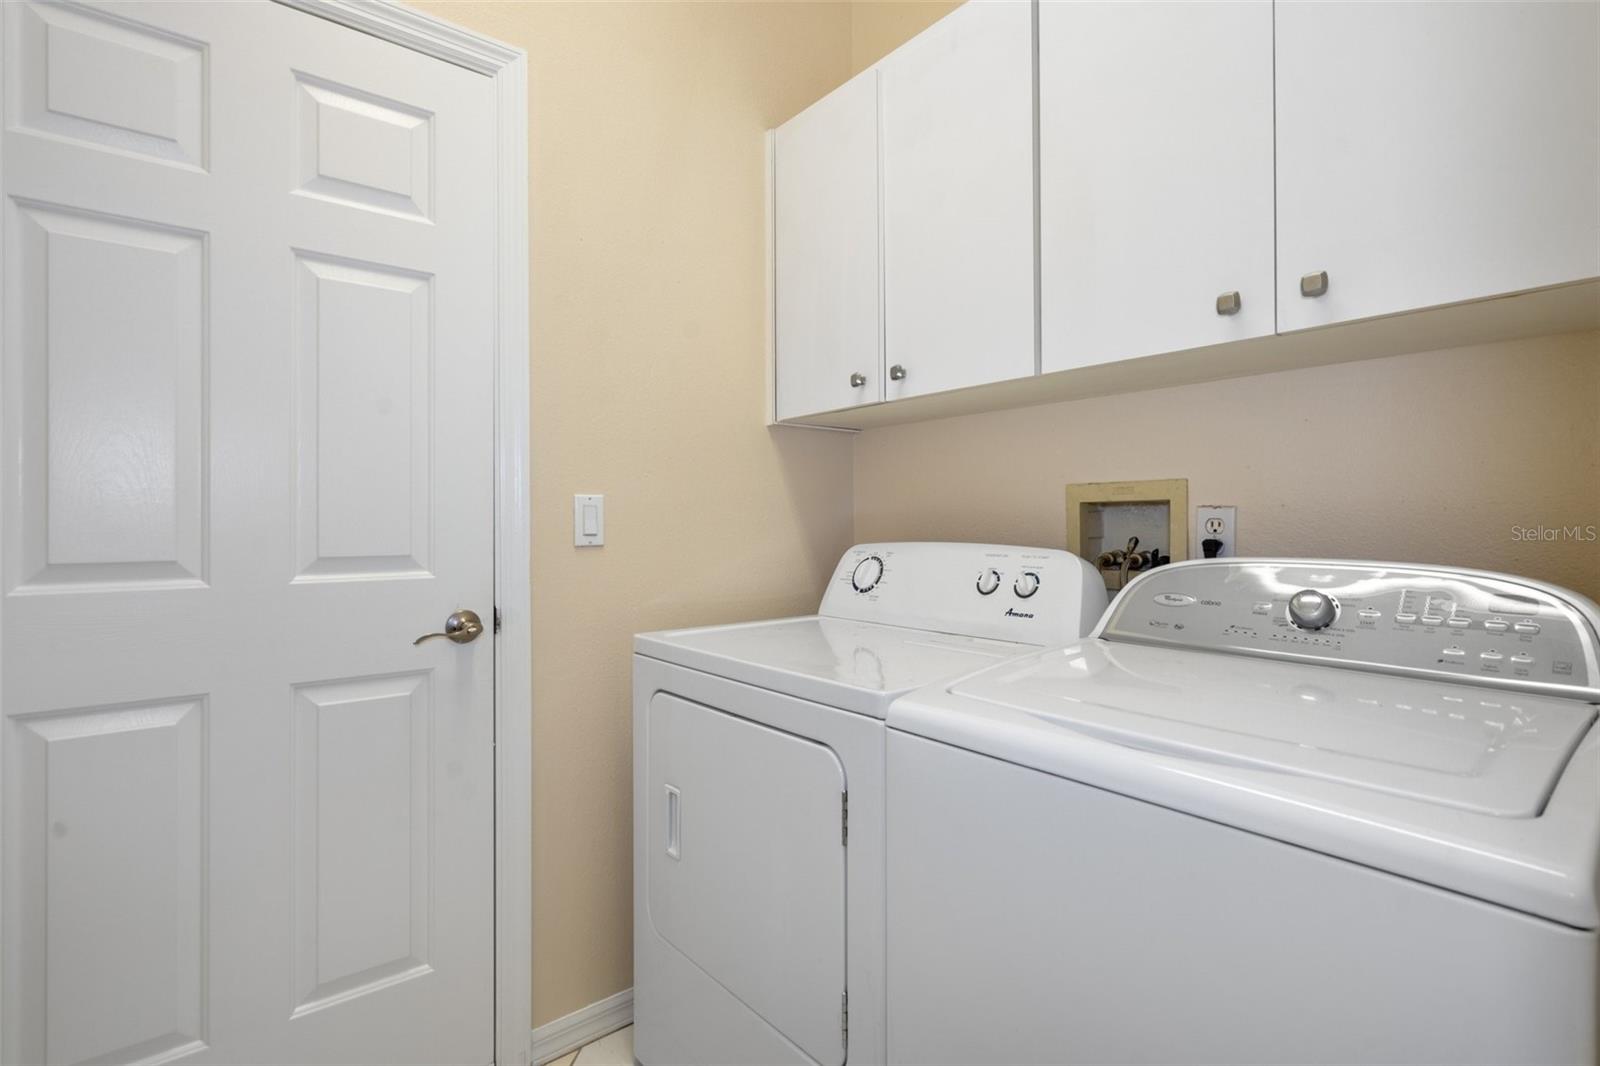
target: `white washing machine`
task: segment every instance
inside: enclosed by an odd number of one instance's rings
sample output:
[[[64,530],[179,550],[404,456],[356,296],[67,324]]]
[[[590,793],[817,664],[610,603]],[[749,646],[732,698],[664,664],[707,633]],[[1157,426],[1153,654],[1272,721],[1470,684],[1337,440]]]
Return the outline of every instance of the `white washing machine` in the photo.
[[[888,752],[888,1056],[893,1063],[1586,1063],[1596,1062],[1600,805],[1596,605],[1562,589],[1493,574],[1412,565],[1230,559],[1171,565],[1143,575],[1120,593],[1092,638],[910,694],[890,708]]]
[[[635,640],[634,683],[635,1054],[644,1064],[864,1064],[884,1062],[884,717],[891,700],[923,684],[964,674],[1088,632],[1105,608],[1107,594],[1092,567],[1066,552],[986,545],[912,543],[856,546],[842,557],[815,616],[640,635]]]

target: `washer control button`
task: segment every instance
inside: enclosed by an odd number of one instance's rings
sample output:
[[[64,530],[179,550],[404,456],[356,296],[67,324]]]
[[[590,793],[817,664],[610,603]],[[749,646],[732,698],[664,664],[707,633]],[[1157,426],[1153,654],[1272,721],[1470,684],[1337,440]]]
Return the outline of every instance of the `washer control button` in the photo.
[[[1417,615],[1407,612],[1401,612],[1394,615],[1395,621],[1400,624],[1411,624],[1417,622]]]
[[[1001,574],[996,570],[991,568],[983,571],[977,580],[976,587],[979,593],[986,596],[994,593],[1001,583]]]
[[[1502,653],[1492,650],[1480,652],[1480,659],[1487,662],[1496,662],[1501,661],[1504,657]]]
[[[1458,616],[1453,616],[1447,620],[1447,625],[1456,628],[1467,628],[1470,624],[1470,618]]]
[[[1443,649],[1442,655],[1454,658],[1460,658],[1465,656],[1465,650],[1459,647],[1454,646]]]
[[[1288,614],[1291,621],[1301,629],[1316,630],[1325,628],[1333,622],[1337,615],[1337,604],[1326,594],[1314,589],[1303,589],[1292,596],[1289,601]]]
[[[1530,635],[1539,633],[1541,628],[1538,623],[1530,622],[1519,622],[1514,623],[1513,629],[1516,633]]]
[[[1444,620],[1442,616],[1434,615],[1424,615],[1420,618],[1423,625],[1430,626],[1438,626],[1443,624]]]
[[[1040,584],[1039,574],[1029,571],[1025,571],[1017,577],[1014,583],[1014,591],[1017,596],[1024,599],[1029,598],[1037,592]]]
[[[1512,654],[1509,660],[1511,663],[1519,665],[1530,665],[1534,662],[1534,658],[1530,655],[1523,653]]]
[[[1484,622],[1484,628],[1490,632],[1501,633],[1506,632],[1509,628],[1509,623],[1502,619],[1489,619]]]
[[[1361,620],[1371,622],[1379,620],[1382,616],[1381,611],[1368,607],[1359,611],[1358,616]]]

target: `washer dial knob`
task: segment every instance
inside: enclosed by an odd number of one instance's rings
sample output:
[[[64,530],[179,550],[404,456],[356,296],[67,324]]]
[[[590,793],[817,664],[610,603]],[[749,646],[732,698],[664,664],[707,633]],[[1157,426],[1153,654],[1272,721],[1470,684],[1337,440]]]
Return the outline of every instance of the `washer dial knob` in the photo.
[[[983,595],[989,595],[995,592],[1001,583],[1001,574],[993,568],[982,571],[976,583],[977,591]]]
[[[1017,596],[1024,599],[1029,598],[1037,592],[1040,584],[1040,579],[1037,573],[1025,571],[1014,581],[1014,591]]]
[[[1289,600],[1288,611],[1290,620],[1301,628],[1309,630],[1319,630],[1325,628],[1335,620],[1337,613],[1337,606],[1331,597],[1317,590],[1305,589],[1294,594]]]
[[[870,591],[879,583],[883,574],[884,564],[880,557],[873,555],[861,560],[854,569],[851,579],[852,586],[857,593],[864,593]]]

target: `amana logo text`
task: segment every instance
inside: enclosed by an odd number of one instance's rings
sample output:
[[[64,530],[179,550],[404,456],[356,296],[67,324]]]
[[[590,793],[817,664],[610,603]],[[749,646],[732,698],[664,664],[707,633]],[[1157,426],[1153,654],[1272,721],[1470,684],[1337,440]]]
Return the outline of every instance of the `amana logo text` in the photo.
[[[1020,612],[1008,607],[1005,612],[1005,616],[1020,618],[1030,619],[1034,618],[1034,614],[1025,612]]]

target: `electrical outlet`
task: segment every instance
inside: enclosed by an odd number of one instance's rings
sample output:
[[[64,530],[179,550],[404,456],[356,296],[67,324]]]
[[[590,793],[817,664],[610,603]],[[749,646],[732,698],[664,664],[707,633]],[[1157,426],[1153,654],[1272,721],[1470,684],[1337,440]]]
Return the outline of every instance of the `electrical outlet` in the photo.
[[[1202,557],[1231,558],[1236,555],[1236,507],[1229,505],[1204,505],[1196,507],[1196,526]],[[1216,551],[1208,551],[1210,541],[1217,542]]]

